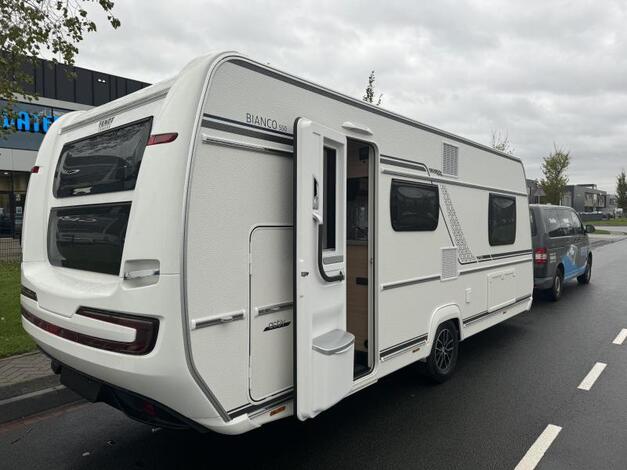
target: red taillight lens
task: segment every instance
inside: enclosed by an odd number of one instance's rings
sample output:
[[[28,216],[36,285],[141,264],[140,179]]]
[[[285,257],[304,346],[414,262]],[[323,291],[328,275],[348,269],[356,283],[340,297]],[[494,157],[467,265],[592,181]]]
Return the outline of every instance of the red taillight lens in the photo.
[[[31,168],[31,173],[34,174],[38,173],[40,168],[40,167],[36,165]]]
[[[546,264],[548,260],[548,256],[546,248],[538,248],[534,250],[534,258],[535,264],[540,264],[538,265]]]
[[[155,134],[150,136],[146,145],[148,146],[172,142],[178,137],[178,133],[165,133],[161,134]]]
[[[68,340],[96,348],[132,355],[143,355],[149,353],[154,348],[158,331],[159,323],[157,319],[87,308],[79,308],[76,314],[132,328],[136,330],[135,340],[131,342],[124,342],[104,339],[67,329],[43,320],[22,307],[22,314],[24,318],[45,331]]]

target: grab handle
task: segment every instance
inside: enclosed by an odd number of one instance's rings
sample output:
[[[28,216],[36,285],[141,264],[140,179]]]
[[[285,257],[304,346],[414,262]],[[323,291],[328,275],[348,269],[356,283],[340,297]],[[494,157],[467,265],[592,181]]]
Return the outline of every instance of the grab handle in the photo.
[[[336,282],[344,280],[344,274],[340,271],[337,275],[329,276],[326,272],[324,268],[323,261],[323,234],[324,224],[320,223],[318,226],[318,267],[321,277],[327,282]]]

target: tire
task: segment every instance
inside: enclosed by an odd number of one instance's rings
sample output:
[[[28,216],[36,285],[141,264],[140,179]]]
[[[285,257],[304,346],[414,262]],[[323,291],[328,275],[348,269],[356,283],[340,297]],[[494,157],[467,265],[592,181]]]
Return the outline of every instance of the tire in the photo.
[[[584,273],[581,275],[577,277],[577,280],[580,285],[586,285],[590,283],[592,266],[592,261],[591,257],[588,257],[586,265],[586,269]]]
[[[549,290],[548,288],[548,293],[549,299],[555,302],[561,298],[563,289],[564,279],[564,275],[562,269],[558,268],[555,273],[553,280],[553,285]]]
[[[442,383],[451,378],[455,370],[459,352],[459,334],[455,325],[451,322],[445,322],[440,325],[436,331],[431,353],[426,362],[426,371],[429,378],[436,383]]]

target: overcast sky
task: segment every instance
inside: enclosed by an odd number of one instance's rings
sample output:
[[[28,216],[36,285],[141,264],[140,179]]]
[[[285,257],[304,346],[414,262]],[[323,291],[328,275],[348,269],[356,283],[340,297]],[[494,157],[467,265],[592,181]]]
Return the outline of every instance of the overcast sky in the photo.
[[[529,0],[522,2],[472,1],[304,1],[151,1],[117,1],[114,10],[123,23],[117,31],[105,25],[103,15],[97,15],[99,31],[88,36],[80,48],[77,65],[153,83],[174,75],[192,58],[213,50],[237,50],[263,62],[358,98],[362,96],[370,69],[376,70],[377,91],[384,94],[382,107],[489,145],[492,129],[507,132],[517,155],[524,160],[529,178],[539,177],[541,160],[553,149],[554,143],[570,151],[572,162],[569,173],[571,183],[596,183],[602,189],[614,192],[616,175],[627,163],[627,1],[573,1]]]

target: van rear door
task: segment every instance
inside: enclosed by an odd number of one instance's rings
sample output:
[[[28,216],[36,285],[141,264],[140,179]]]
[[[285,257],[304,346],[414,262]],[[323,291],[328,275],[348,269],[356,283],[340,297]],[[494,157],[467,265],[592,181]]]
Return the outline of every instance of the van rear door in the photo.
[[[354,335],[346,331],[346,144],[346,136],[305,118],[298,118],[295,123],[294,211],[295,237],[294,279],[295,361],[296,414],[300,420],[311,418],[335,404],[350,393],[353,377]]]

